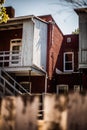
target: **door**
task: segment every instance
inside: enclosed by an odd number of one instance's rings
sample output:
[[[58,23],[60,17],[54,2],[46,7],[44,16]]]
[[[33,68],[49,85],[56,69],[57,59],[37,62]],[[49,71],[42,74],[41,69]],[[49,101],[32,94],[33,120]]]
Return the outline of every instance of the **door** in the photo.
[[[10,49],[10,66],[17,66],[21,65],[21,48],[22,46],[21,39],[14,39],[16,40],[11,40]]]

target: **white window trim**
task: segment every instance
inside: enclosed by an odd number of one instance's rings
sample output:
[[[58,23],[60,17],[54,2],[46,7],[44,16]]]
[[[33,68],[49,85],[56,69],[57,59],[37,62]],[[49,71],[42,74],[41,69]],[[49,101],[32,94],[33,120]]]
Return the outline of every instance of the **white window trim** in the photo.
[[[80,85],[74,85],[74,92],[80,92]]]
[[[22,45],[22,39],[12,39],[10,42],[10,51],[12,51],[12,47],[15,45],[20,45],[21,46]],[[13,41],[16,41],[19,40],[21,41],[20,43],[16,43],[18,42],[12,44]]]
[[[60,84],[56,86],[56,93],[59,94],[59,90],[63,90],[67,92],[68,92],[68,88],[69,86],[65,84]]]
[[[71,43],[71,37],[67,37],[67,43]]]
[[[73,72],[74,70],[74,52],[64,52],[63,59],[63,66],[64,68],[63,67],[64,72]],[[67,54],[72,54],[72,70],[66,70],[65,67],[65,55]]]

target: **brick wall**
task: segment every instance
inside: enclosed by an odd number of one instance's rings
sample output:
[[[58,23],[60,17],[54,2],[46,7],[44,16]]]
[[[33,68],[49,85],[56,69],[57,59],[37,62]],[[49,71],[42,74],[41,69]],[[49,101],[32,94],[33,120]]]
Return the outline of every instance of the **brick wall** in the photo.
[[[51,15],[47,15],[45,16],[41,16],[39,17],[48,22],[48,37],[47,52],[47,71],[49,79],[51,80],[55,71],[55,70],[57,63],[57,59],[59,55],[61,48],[63,39],[63,35],[61,31],[55,22]]]
[[[77,71],[78,69],[78,58],[79,44],[79,35],[69,34],[71,35],[65,35],[63,41],[60,51],[57,61],[57,68],[62,71],[63,71],[63,66],[64,58],[63,60],[64,55],[63,57],[65,51],[66,52],[73,52],[74,54],[74,71]],[[67,43],[67,38],[71,37],[69,38],[71,38],[71,42],[69,43]]]
[[[52,34],[51,38],[52,42],[50,43],[49,41],[50,47],[48,49],[49,54],[48,57],[49,64],[48,69],[48,74],[51,79],[54,72],[55,74],[55,70],[57,66],[56,67],[58,57],[61,49],[63,37],[62,33],[60,32],[57,26],[58,25],[51,25],[52,27]]]

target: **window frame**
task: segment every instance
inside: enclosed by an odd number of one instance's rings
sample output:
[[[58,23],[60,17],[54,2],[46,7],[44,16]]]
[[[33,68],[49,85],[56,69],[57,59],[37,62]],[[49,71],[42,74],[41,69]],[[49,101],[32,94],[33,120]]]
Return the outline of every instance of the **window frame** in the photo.
[[[24,81],[23,81],[19,83],[23,86],[21,87],[24,87],[24,90],[25,88],[30,94],[31,92],[32,86],[32,82]],[[28,87],[28,89],[26,85],[29,85]],[[26,86],[26,88],[25,87]]]
[[[74,85],[74,92],[80,92],[80,85]]]
[[[64,72],[73,72],[74,70],[74,52],[64,52],[63,59],[63,66],[64,68],[63,67]],[[65,65],[66,63],[65,58],[66,54],[72,54],[72,59],[73,60],[68,62],[70,63],[71,61],[72,64],[72,69],[70,70],[66,70]]]
[[[65,94],[67,92],[68,94],[69,86],[66,84],[58,84],[60,85],[56,85],[56,94],[60,94],[60,92],[58,91],[63,90]]]
[[[22,39],[17,39],[19,38],[10,40],[10,60],[12,60],[12,48],[15,46],[19,46],[21,49],[22,51]],[[21,61],[17,63],[14,63],[10,62],[9,65],[12,66],[17,66],[21,64]],[[20,51],[19,49],[19,53],[22,53]],[[16,42],[19,41],[21,42]]]
[[[67,37],[67,43],[71,43],[71,37]]]

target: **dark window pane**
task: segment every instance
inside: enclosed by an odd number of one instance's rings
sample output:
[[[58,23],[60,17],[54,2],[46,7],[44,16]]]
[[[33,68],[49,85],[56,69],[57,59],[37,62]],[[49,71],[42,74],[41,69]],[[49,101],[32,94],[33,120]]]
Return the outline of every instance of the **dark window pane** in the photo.
[[[18,46],[13,46],[12,49],[12,54],[19,54],[19,52],[20,46],[16,45]],[[17,55],[12,55],[12,62],[10,63],[14,64],[18,64],[19,62],[20,61],[15,61],[13,60],[18,60],[19,58],[19,56]]]
[[[25,89],[29,92],[30,92],[31,84],[30,82],[23,82],[25,83],[20,83],[24,88]]]
[[[66,54],[65,57],[65,61],[72,61],[72,54]]]
[[[65,63],[65,70],[72,70],[72,63]]]
[[[20,48],[20,46],[13,46],[12,50],[15,51],[15,50],[19,50]]]

